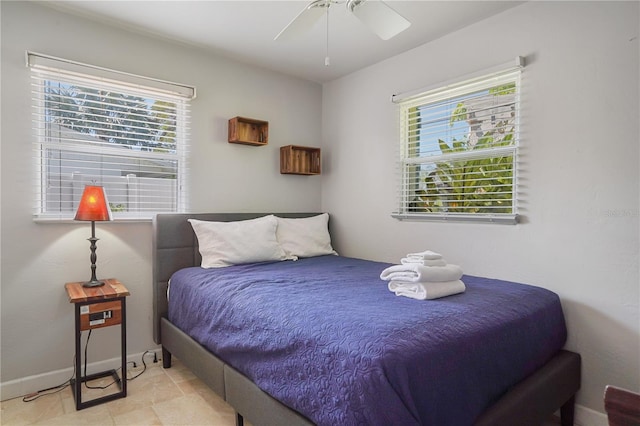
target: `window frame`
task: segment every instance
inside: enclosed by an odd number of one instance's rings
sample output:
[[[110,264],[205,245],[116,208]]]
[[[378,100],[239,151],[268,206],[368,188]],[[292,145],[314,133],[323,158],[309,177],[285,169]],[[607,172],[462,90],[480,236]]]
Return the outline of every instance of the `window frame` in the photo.
[[[188,167],[190,100],[195,98],[195,87],[136,75],[27,51],[26,55],[27,67],[31,68],[31,75],[35,174],[34,221],[72,221],[84,185],[90,183],[104,185],[108,192],[109,184],[114,188],[117,184],[120,192],[126,191],[125,207],[131,211],[120,211],[112,202],[113,220],[130,221],[149,221],[156,212],[170,213],[187,211],[188,199],[186,180]],[[52,82],[71,87],[75,84],[86,92],[110,90],[118,96],[127,96],[153,103],[138,109],[142,112],[142,121],[133,123],[125,134],[126,138],[121,145],[109,139],[93,137],[91,133],[81,133],[47,119],[47,83]],[[155,125],[164,131],[167,121],[176,125],[167,130],[172,140],[165,146],[151,146],[136,148],[135,142],[142,140],[138,129],[148,126],[153,130],[145,112],[158,102],[159,108],[156,112],[161,117]],[[94,165],[97,172],[78,177],[73,173],[63,173],[60,178],[65,186],[53,190],[54,197],[65,198],[59,208],[51,210],[48,200],[49,177],[56,176],[46,161],[52,161],[47,155],[54,152],[60,156],[57,160],[61,169],[79,168],[93,172]],[[77,111],[72,111],[70,120],[86,123]],[[158,173],[153,173],[154,167],[164,169],[159,174],[169,178],[158,179]],[[139,169],[138,175],[132,174],[123,175],[129,168]],[[145,208],[144,203],[155,198],[155,207]],[[97,113],[107,115],[112,107],[108,106]],[[110,168],[110,176],[101,172],[104,167]],[[139,113],[127,113],[127,120]],[[115,105],[116,101],[108,100],[106,105]],[[83,160],[74,160],[70,160],[73,155]],[[166,106],[170,108],[166,113],[161,109]],[[62,98],[71,99],[66,93]],[[51,135],[57,132],[57,139]]]
[[[421,89],[405,94],[392,96],[392,101],[398,105],[399,133],[398,153],[396,159],[397,175],[396,210],[390,215],[399,220],[445,221],[514,224],[518,223],[518,206],[520,202],[518,188],[519,159],[521,108],[521,76],[524,63],[523,58],[517,57],[515,65],[507,64],[450,82],[437,85],[433,88]],[[421,126],[421,118],[416,119],[418,109],[431,106],[485,90],[489,90],[506,83],[514,83],[514,96],[513,141],[507,145],[475,150],[461,150],[446,153],[441,150],[440,154],[428,155],[417,154],[415,150],[420,148],[420,132],[426,128]],[[507,213],[478,213],[450,212],[445,208],[437,212],[418,212],[415,205],[417,186],[424,177],[417,177],[416,166],[422,166],[436,168],[436,163],[458,162],[472,159],[507,158],[511,157],[511,211]],[[493,208],[499,211],[499,207],[491,206],[484,210]]]

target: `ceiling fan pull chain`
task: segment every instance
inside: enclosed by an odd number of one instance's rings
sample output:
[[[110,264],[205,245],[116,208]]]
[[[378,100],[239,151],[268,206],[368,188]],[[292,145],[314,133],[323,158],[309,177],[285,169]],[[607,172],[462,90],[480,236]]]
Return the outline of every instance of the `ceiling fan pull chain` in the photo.
[[[326,17],[327,17],[326,22],[326,51],[325,62],[325,66],[329,66],[330,64],[329,51],[329,15],[330,7],[327,6]]]

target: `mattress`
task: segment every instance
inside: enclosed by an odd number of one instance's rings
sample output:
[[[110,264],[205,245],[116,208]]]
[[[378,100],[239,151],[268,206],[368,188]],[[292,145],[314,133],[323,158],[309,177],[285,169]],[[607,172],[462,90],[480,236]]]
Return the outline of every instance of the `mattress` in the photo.
[[[543,288],[511,282],[464,275],[465,293],[434,300],[422,301],[396,296],[387,290],[387,283],[379,278],[380,272],[391,264],[330,255],[292,261],[238,265],[219,269],[185,268],[172,275],[169,302],[169,320],[213,353],[245,375],[264,391],[319,425],[468,425],[509,389],[548,361],[566,342],[566,327],[558,295]]]

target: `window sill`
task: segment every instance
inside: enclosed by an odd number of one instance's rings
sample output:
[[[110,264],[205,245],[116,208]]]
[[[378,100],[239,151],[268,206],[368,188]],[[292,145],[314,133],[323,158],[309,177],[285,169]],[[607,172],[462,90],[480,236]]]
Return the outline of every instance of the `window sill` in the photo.
[[[496,216],[498,215],[464,214],[429,214],[407,213],[391,213],[392,217],[401,221],[420,221],[443,222],[469,222],[494,224],[517,225],[519,216],[517,214]]]
[[[70,217],[58,217],[60,216],[53,217],[33,216],[33,223],[46,224],[77,224],[83,221],[77,221]],[[152,223],[152,218],[150,217],[137,218],[127,217],[119,218],[115,216],[111,222],[124,223]],[[108,222],[102,222],[107,224]]]

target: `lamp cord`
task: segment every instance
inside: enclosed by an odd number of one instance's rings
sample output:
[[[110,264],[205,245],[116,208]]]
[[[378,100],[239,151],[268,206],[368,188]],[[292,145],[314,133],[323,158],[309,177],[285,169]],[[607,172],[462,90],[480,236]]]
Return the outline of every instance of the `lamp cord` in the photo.
[[[87,375],[87,352],[90,336],[91,338],[92,329],[89,330],[85,346],[84,355],[84,371],[83,376],[86,377]],[[145,355],[151,351],[147,350],[141,355],[141,360],[143,364],[143,368],[141,372],[134,376],[130,378],[126,378],[126,373],[123,375],[126,380],[129,381],[133,380],[138,377],[146,371],[147,366],[144,360]],[[114,381],[106,385],[102,386],[90,386],[85,381],[85,387],[89,389],[105,389],[109,387],[118,382],[118,380],[114,380]],[[133,364],[134,368],[137,366],[135,362],[131,361],[126,364]],[[122,370],[120,366],[117,370]]]
[[[70,378],[64,382],[56,386],[43,389],[37,391],[23,396],[22,401],[25,402],[31,402],[43,396],[50,395],[61,391],[70,386],[71,382],[76,376],[76,371],[75,367],[76,363],[76,358],[74,354],[73,361],[73,372]],[[144,358],[148,353],[154,353],[154,362],[158,361],[156,353],[149,350],[147,350],[141,355],[141,360],[143,364],[143,370],[131,378],[125,378],[129,381],[134,380],[145,372],[147,368]],[[86,362],[87,349],[91,332],[90,328],[85,347],[85,355],[84,374],[86,377],[87,360]],[[85,387],[92,389],[105,389],[117,382],[115,381],[108,385],[101,387],[94,387],[88,386],[85,381]],[[133,364],[134,369],[137,365],[134,361],[131,361],[126,364]],[[120,366],[117,370],[121,370]]]
[[[44,389],[25,395],[22,399],[23,402],[31,402],[41,397],[59,392],[70,386],[72,380],[75,376],[75,355],[74,357],[74,363],[73,361],[74,369],[72,375],[68,380],[59,385]]]
[[[85,345],[84,354],[84,369],[83,376],[86,377],[87,375],[87,354],[89,341],[92,333],[92,329],[89,329],[89,331]],[[108,384],[109,385],[101,386],[91,386],[86,383],[88,382],[84,382],[86,388],[89,389],[106,389],[118,381],[114,380],[113,382]]]

